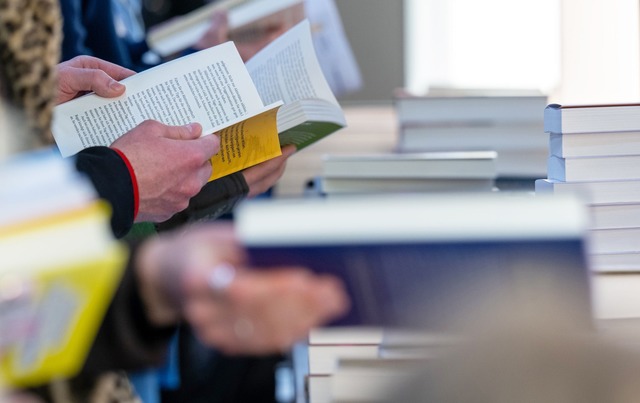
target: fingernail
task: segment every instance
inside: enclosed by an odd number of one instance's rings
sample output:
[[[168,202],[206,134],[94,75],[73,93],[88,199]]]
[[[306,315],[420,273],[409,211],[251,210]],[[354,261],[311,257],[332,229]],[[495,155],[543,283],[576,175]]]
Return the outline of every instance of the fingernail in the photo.
[[[191,123],[186,126],[189,132],[192,134],[196,133],[196,132],[198,129],[198,125],[195,123]]]
[[[121,91],[124,87],[121,83],[117,82],[119,81],[112,80],[109,85],[112,90],[117,91]]]

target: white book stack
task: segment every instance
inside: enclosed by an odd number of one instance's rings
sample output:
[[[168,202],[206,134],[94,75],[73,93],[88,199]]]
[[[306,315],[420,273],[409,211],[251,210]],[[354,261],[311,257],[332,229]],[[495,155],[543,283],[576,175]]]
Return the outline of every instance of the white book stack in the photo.
[[[311,403],[329,403],[333,401],[331,393],[331,385],[333,376],[341,360],[350,359],[377,359],[379,347],[383,337],[383,329],[374,327],[356,327],[331,327],[314,329],[310,332],[308,340],[308,372],[306,378],[306,402]]]
[[[309,370],[306,380],[307,403],[371,402],[379,401],[384,395],[424,366],[424,362],[435,357],[460,342],[460,338],[449,335],[414,330],[386,329],[367,327],[331,327],[311,330],[308,343],[308,356]]]
[[[322,163],[322,173],[318,186],[320,193],[329,196],[363,194],[433,192],[487,192],[493,189],[496,176],[496,153],[492,151],[472,151],[466,152],[385,153],[346,155],[324,155]]]
[[[590,105],[563,106],[552,104],[545,109],[545,132],[549,133],[549,151],[547,179],[536,180],[536,193],[579,193],[588,205],[591,217],[588,248],[591,267],[595,272],[640,272],[640,104]]]
[[[547,97],[537,91],[455,90],[431,90],[425,95],[420,96],[398,93],[395,98],[395,103],[399,127],[399,138],[397,148],[399,152],[491,150],[498,151],[497,168],[498,176],[512,178],[527,178],[538,177],[546,172],[547,142],[542,134],[543,130],[543,111],[547,103]]]

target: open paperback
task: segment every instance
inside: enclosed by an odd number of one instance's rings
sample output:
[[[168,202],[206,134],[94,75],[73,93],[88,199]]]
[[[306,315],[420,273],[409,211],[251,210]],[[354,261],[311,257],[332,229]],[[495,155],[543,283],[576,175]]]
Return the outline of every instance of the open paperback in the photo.
[[[73,155],[85,147],[111,145],[115,140],[148,118],[170,125],[183,125],[195,121],[202,125],[204,135],[218,133],[220,137],[220,152],[212,158],[213,173],[211,180],[224,176],[275,157],[281,154],[281,146],[294,144],[299,150],[346,125],[344,114],[323,75],[315,55],[308,21],[304,21],[271,43],[244,65],[234,45],[230,42],[177,59],[123,80],[128,89],[123,96],[108,99],[91,94],[55,107],[52,132],[63,156]]]
[[[170,20],[152,28],[147,37],[147,41],[151,49],[163,57],[175,54],[194,45],[206,33],[210,26],[212,17],[215,12],[221,10],[227,11],[231,39],[235,39],[236,34],[246,34],[246,31],[268,26],[274,20],[278,22],[287,22],[289,27],[293,26],[292,21],[298,22],[304,18],[304,0],[224,0],[205,5],[187,14]]]

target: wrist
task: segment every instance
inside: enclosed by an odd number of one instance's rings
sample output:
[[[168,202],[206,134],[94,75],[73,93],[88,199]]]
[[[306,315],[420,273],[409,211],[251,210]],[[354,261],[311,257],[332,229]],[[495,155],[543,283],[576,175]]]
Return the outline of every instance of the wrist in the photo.
[[[111,147],[120,157],[123,161],[128,169],[132,184],[133,195],[134,201],[134,213],[133,217],[135,222],[138,215],[140,201],[139,190],[137,179],[135,172],[132,165],[129,160],[123,152],[115,147]]]
[[[167,326],[176,324],[181,320],[180,289],[180,280],[177,272],[167,269],[167,264],[163,264],[164,251],[168,247],[162,239],[155,238],[146,242],[141,247],[135,261],[135,267],[140,295],[144,305],[145,311],[150,322],[157,326]]]

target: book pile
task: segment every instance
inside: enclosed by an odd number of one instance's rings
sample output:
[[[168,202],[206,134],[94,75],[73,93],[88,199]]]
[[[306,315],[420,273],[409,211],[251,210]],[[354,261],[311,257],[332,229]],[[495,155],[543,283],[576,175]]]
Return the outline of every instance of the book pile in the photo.
[[[74,375],[80,370],[121,276],[125,257],[124,247],[113,239],[109,222],[110,216],[107,206],[96,199],[95,192],[87,179],[79,176],[71,161],[62,160],[55,150],[17,156],[4,164],[0,168],[0,248],[1,263],[0,274],[0,380],[16,387],[39,385],[54,378],[62,378]]]
[[[328,196],[362,194],[404,192],[464,192],[489,191],[493,189],[496,176],[496,153],[491,151],[470,151],[464,152],[388,153],[349,155],[324,155],[322,163],[322,174],[318,188],[321,193]]]
[[[547,142],[541,134],[543,130],[542,114],[548,98],[538,92],[528,91],[490,91],[452,90],[433,90],[422,96],[412,95],[402,92],[397,93],[394,101],[397,114],[399,129],[398,152],[492,150],[498,152],[497,165],[498,177],[511,178],[534,178],[544,174],[546,170]]]
[[[372,402],[377,401],[396,385],[407,379],[418,370],[424,366],[424,362],[447,350],[456,342],[454,337],[418,331],[384,329],[367,327],[337,327],[315,329],[310,333],[308,341],[308,373],[306,377],[306,391],[305,401],[309,403],[354,402]]]
[[[640,271],[640,172],[640,105],[597,105],[563,106],[552,104],[545,109],[545,132],[549,133],[549,150],[547,179],[536,180],[536,192],[575,193],[581,194],[587,204],[591,216],[588,247],[591,267],[595,272],[626,272]]]

